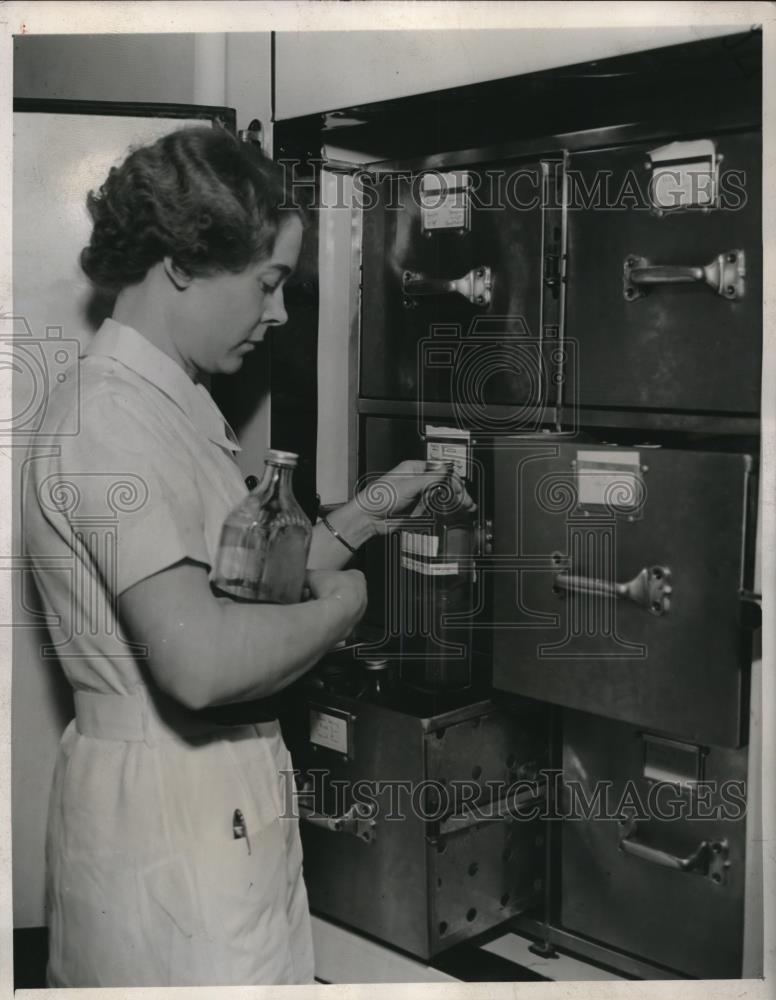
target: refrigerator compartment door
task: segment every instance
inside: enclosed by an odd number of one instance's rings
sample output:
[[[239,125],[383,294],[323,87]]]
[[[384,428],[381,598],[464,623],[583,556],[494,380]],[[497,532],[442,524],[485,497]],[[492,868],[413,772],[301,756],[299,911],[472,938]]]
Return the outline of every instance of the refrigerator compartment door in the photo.
[[[491,566],[494,600],[494,687],[510,692],[646,726],[714,745],[738,746],[745,737],[746,678],[752,643],[741,612],[752,460],[745,454],[578,445],[548,442],[501,447],[494,455],[494,556]],[[625,585],[630,600],[617,596]]]
[[[467,172],[467,188],[448,192],[466,201],[457,225],[429,227],[429,197],[438,197],[422,187],[435,171],[413,177],[391,175],[376,179],[365,197],[363,236],[361,392],[367,398],[452,402],[472,395],[475,403],[542,405],[557,396],[557,381],[546,375],[538,385],[535,369],[543,364],[532,356],[537,353],[550,365],[549,353],[559,340],[557,322],[543,330],[543,293],[557,297],[557,287],[545,286],[545,252],[559,260],[561,252],[562,161],[494,164]],[[544,234],[545,217],[552,220],[552,232]]]
[[[580,378],[567,386],[566,402],[580,406],[755,414],[759,411],[762,332],[761,150],[759,133],[731,133],[707,138],[718,162],[716,187],[703,182],[688,164],[654,161],[647,146],[633,146],[571,154],[568,169],[568,245],[566,337],[576,344]],[[697,189],[688,201],[683,184]]]
[[[699,748],[704,756],[704,779],[693,788],[648,780],[644,775],[644,734],[639,729],[575,711],[563,711],[564,818],[561,839],[561,923],[564,928],[687,976],[712,979],[741,976],[744,909],[746,749]],[[622,822],[621,810],[643,810],[643,815]]]

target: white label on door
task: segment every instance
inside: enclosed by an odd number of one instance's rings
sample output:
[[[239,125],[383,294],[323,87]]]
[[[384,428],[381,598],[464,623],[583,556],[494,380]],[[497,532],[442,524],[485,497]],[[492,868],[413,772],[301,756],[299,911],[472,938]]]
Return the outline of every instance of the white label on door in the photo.
[[[403,554],[401,555],[401,564],[402,568],[427,576],[438,576],[457,575],[459,571],[459,564],[456,562],[429,562]]]
[[[344,755],[348,754],[348,723],[345,718],[337,716],[314,709],[310,709],[310,742],[338,752]]]
[[[470,461],[471,441],[470,432],[455,428],[426,425],[425,429],[426,443],[426,454],[427,460],[437,460],[451,462],[456,473],[462,478],[468,478]]]
[[[654,207],[664,211],[693,207],[713,207],[717,204],[718,184],[718,161],[714,143],[710,140],[697,140],[688,142],[676,142],[651,150],[648,154],[653,167],[649,187],[650,199]]]
[[[420,194],[421,221],[423,230],[450,229],[469,229],[470,219],[469,176],[464,173],[439,173],[434,172],[423,175]]]
[[[401,547],[402,553],[416,556],[435,557],[438,555],[439,542],[439,537],[435,535],[402,531],[401,536]]]
[[[576,462],[577,501],[580,506],[600,506],[621,509],[633,509],[640,506],[644,498],[639,451],[578,451]]]

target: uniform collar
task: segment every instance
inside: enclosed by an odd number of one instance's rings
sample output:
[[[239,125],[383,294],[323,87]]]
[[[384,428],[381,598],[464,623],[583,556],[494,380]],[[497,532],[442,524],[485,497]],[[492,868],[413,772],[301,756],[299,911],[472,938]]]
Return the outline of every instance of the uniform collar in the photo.
[[[162,392],[184,412],[195,426],[212,442],[232,452],[240,451],[236,435],[204,386],[193,382],[182,368],[171,358],[160,350],[138,331],[108,318],[104,322],[83,354],[109,357],[128,367]]]

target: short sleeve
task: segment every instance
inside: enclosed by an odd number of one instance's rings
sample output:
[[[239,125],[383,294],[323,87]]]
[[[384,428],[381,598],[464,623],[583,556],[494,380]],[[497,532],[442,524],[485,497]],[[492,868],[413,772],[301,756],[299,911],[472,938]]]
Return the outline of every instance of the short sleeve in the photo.
[[[204,512],[195,469],[188,451],[175,441],[170,427],[155,417],[155,410],[144,404],[143,394],[132,387],[119,393],[101,392],[82,402],[80,432],[61,444],[59,454],[36,485],[37,501],[60,532],[69,532],[72,546],[83,546],[110,591],[116,596],[142,580],[188,558],[209,567],[210,561],[205,543]]]

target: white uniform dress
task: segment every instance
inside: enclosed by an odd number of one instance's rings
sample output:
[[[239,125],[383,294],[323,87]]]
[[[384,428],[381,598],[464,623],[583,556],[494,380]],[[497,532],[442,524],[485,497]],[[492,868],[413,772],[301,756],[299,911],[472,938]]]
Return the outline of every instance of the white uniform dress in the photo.
[[[75,691],[76,717],[63,734],[51,792],[47,838],[47,915],[50,931],[49,985],[59,987],[160,986],[306,983],[313,980],[312,942],[297,823],[288,804],[292,766],[276,721],[230,728],[197,721],[157,692],[144,661],[144,651],[123,639],[116,619],[116,597],[135,583],[186,558],[211,567],[225,516],[246,491],[233,455],[239,446],[208,392],[138,332],[107,319],[79,363],[80,384],[72,378],[52,393],[41,438],[72,426],[74,407],[80,409],[79,432],[53,438],[56,447],[36,447],[28,460],[23,530],[45,610],[58,625],[50,625],[53,646]],[[261,667],[261,649],[256,650],[257,674]]]

